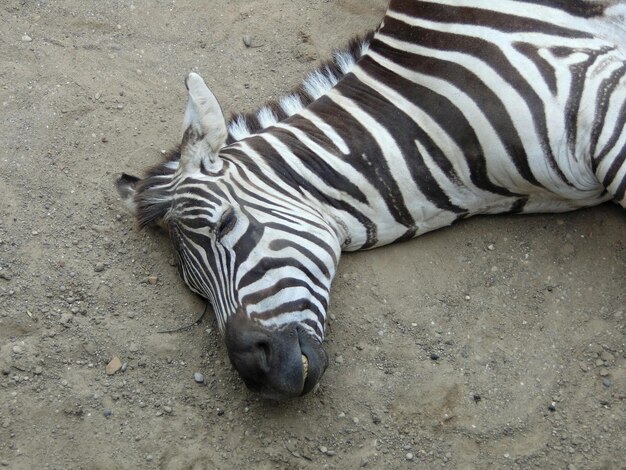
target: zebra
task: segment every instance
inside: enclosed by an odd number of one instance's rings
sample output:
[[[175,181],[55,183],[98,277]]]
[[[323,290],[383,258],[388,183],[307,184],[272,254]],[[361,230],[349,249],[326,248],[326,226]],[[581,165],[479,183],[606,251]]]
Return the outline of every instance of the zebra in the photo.
[[[478,214],[564,212],[612,201],[626,208],[626,2],[609,5],[570,0],[392,0],[379,27],[313,71],[294,92],[249,114],[237,114],[227,123],[217,100],[198,73],[190,73],[185,82],[189,97],[183,121],[181,143],[141,179],[124,173],[117,179],[117,189],[126,207],[136,215],[139,227],[165,226],[177,254],[180,275],[190,289],[211,302],[232,363],[249,389],[277,401],[306,394],[317,386],[329,362],[323,345],[331,285],[342,251],[366,250],[409,239]]]

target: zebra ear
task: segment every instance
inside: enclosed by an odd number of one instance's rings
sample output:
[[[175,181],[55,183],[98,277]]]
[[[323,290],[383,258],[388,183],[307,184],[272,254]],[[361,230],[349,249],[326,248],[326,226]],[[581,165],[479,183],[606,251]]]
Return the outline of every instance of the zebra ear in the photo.
[[[135,201],[136,187],[141,180],[140,178],[123,173],[116,179],[116,188],[125,206],[131,214],[136,215],[137,210],[137,206]]]
[[[212,164],[217,163],[219,150],[225,145],[227,137],[227,129],[222,110],[216,98],[199,75],[195,73],[190,73],[185,82],[188,93],[188,102],[183,123],[183,147],[190,147],[187,152],[183,151],[181,166],[186,167],[191,164],[197,166],[202,161]]]

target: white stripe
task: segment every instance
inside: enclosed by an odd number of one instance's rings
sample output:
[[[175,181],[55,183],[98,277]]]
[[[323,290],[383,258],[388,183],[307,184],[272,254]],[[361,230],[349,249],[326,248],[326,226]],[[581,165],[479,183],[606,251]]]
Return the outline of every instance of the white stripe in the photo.
[[[329,138],[342,154],[347,155],[350,153],[349,147],[340,135],[336,131],[332,125],[330,125],[315,114],[307,109],[304,109],[299,115],[309,120],[313,124]]]
[[[524,147],[532,173],[543,186],[564,197],[571,198],[590,197],[585,193],[590,187],[573,188],[561,180],[560,176],[555,173],[544,153],[539,135],[536,130],[534,120],[528,103],[522,95],[494,69],[481,60],[468,54],[430,49],[397,40],[381,35],[378,39],[398,49],[454,63],[464,67],[475,75],[490,88],[496,92],[511,119]],[[514,191],[525,193],[531,187],[520,177],[510,178],[518,173],[510,159],[502,159],[501,141],[488,133],[493,131],[491,126],[486,127],[475,125],[474,128],[483,146],[488,167],[488,172],[493,181]],[[545,106],[550,144],[557,162],[567,168],[569,157],[567,146],[563,144],[563,139],[566,134],[563,111],[568,94],[560,95],[556,100],[548,91],[547,96],[538,92]],[[480,107],[459,90],[443,81],[408,70],[396,65],[382,57],[370,52],[370,55],[386,67],[412,81],[422,84],[455,101],[465,99],[464,104],[457,106],[466,113],[480,118],[482,114]],[[531,86],[539,84],[547,92],[543,79],[535,76],[530,72],[526,80]],[[557,68],[557,80],[561,81],[570,75],[568,67]]]
[[[377,121],[376,117],[369,114],[362,109],[357,102],[340,94],[336,89],[326,95],[334,102],[349,112],[355,120],[368,130],[372,138],[376,141],[389,170],[391,176],[399,187],[401,195],[412,217],[416,221],[422,220],[441,210],[429,201],[416,187],[402,152],[397,143],[387,129]],[[378,188],[373,194],[369,194],[371,200],[375,198],[381,199]],[[425,201],[418,206],[409,202],[416,200]],[[383,213],[387,213],[389,209],[385,209]]]
[[[507,15],[524,17],[548,23],[565,28],[586,31],[588,30],[587,19],[571,15],[561,9],[544,6],[534,3],[530,4],[526,2],[513,0],[428,0],[428,2],[442,5],[446,5],[454,7],[470,7],[495,12],[502,13]],[[397,15],[395,11],[387,10],[387,16]]]

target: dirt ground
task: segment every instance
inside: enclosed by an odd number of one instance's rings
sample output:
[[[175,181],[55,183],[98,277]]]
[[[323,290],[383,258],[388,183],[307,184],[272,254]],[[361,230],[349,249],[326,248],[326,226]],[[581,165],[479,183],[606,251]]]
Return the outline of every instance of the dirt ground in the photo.
[[[317,393],[282,404],[263,401],[248,392],[231,367],[212,317],[195,327],[168,335],[158,332],[193,323],[205,306],[178,279],[169,242],[162,233],[137,231],[121,206],[112,183],[117,172],[140,173],[178,140],[185,102],[184,77],[191,69],[201,72],[227,111],[249,110],[295,86],[316,63],[355,34],[375,26],[384,12],[385,0],[161,0],[157,1],[3,0],[0,5],[0,202],[0,465],[11,469],[216,468],[514,468],[603,469],[626,468],[626,216],[614,204],[566,215],[478,218],[400,245],[344,257],[334,286],[327,349],[332,361]],[[126,366],[109,377],[104,367],[116,355]],[[206,385],[194,382],[194,372],[205,374]]]

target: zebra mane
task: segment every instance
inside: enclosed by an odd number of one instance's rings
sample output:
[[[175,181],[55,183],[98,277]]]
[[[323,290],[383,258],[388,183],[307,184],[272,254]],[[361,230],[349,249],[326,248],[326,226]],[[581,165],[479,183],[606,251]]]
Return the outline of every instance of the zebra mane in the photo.
[[[139,227],[144,228],[148,226],[157,224],[165,217],[171,206],[173,188],[171,187],[172,177],[178,167],[181,156],[181,145],[179,144],[166,154],[164,160],[158,164],[151,167],[147,170],[145,176],[138,183],[134,197],[137,209],[136,214]]]
[[[332,59],[324,61],[306,77],[304,81],[289,94],[278,99],[270,101],[254,112],[246,113],[236,113],[231,116],[227,125],[228,133],[227,145],[254,134],[295,114],[329,91],[340,79],[351,71],[355,64],[367,51],[375,32],[371,31],[362,37],[358,36],[352,39],[345,48],[334,51]]]
[[[295,114],[326,93],[344,76],[350,72],[359,58],[366,54],[375,32],[371,31],[362,37],[357,36],[351,40],[346,48],[335,51],[331,59],[322,63],[306,77],[304,81],[289,94],[276,100],[268,102],[255,112],[234,114],[229,120],[227,126],[228,131],[227,144],[231,144],[248,136],[254,134]],[[137,219],[140,227],[157,224],[167,216],[172,200],[171,180],[178,167],[181,156],[181,148],[179,144],[166,153],[164,160],[148,169],[144,177],[138,184],[134,198],[137,209]]]

